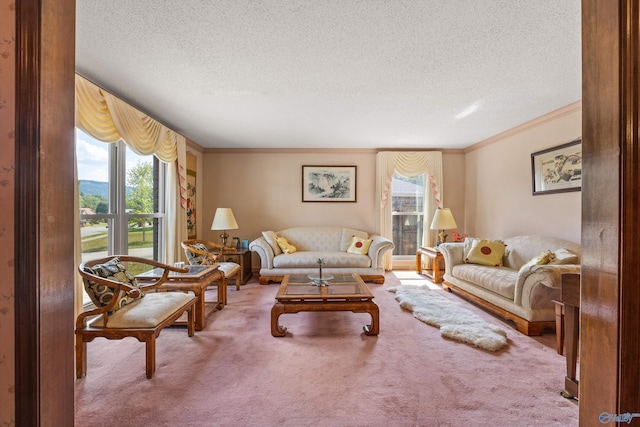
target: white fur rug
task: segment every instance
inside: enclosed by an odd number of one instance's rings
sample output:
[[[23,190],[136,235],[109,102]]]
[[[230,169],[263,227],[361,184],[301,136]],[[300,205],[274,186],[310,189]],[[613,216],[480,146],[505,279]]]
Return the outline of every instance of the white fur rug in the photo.
[[[470,311],[462,307],[460,303],[454,302],[438,293],[444,291],[432,290],[428,286],[405,285],[387,288],[387,290],[396,293],[396,299],[402,308],[413,312],[413,316],[426,323],[440,328],[441,335],[451,339],[467,343],[491,351],[496,351],[507,345],[506,331],[499,327],[488,323]]]

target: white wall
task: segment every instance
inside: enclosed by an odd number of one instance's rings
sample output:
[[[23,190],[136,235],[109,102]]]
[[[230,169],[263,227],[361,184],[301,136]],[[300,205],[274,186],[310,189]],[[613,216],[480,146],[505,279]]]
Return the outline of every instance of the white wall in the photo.
[[[465,213],[466,233],[479,237],[502,238],[524,234],[539,234],[553,236],[580,243],[581,221],[581,192],[572,192],[532,196],[531,153],[539,151],[569,142],[581,136],[581,125],[582,121],[581,106],[577,106],[555,118],[544,120],[533,126],[528,126],[520,130],[512,132],[485,145],[467,150],[465,162]]]

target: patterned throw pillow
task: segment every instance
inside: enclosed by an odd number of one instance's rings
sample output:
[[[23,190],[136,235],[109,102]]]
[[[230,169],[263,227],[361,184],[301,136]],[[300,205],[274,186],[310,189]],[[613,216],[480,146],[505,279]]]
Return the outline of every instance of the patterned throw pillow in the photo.
[[[548,264],[556,259],[556,257],[554,253],[550,250],[546,250],[533,258],[530,262],[536,265],[543,265]]]
[[[187,249],[184,249],[185,255],[190,265],[201,265],[205,259],[205,265],[207,261],[205,256],[191,251]],[[208,249],[205,244],[199,243],[195,243],[189,246],[200,251],[208,253]]]
[[[353,236],[350,244],[347,250],[348,253],[367,254],[372,241],[371,239],[365,239],[355,236]]]
[[[85,266],[85,271],[103,278],[116,281],[127,284],[134,287],[139,288],[136,278],[128,271],[118,258],[115,258],[103,264],[97,264],[90,267]],[[104,307],[114,298],[114,289],[83,277],[85,290],[92,301],[97,307]],[[141,290],[140,295],[135,298],[124,294],[111,311],[111,314],[125,305],[135,301],[145,295]]]
[[[287,239],[283,237],[278,237],[277,239],[277,243],[281,250],[286,254],[291,254],[297,251],[296,247],[290,243],[289,243]]]
[[[466,263],[470,263],[491,266],[501,266],[503,257],[505,252],[505,246],[503,242],[499,241],[492,241],[485,239],[475,239],[471,247],[465,260]]]
[[[555,258],[551,260],[549,264],[557,265],[564,264],[580,264],[580,257],[576,253],[564,248],[560,249],[556,249],[553,253]]]

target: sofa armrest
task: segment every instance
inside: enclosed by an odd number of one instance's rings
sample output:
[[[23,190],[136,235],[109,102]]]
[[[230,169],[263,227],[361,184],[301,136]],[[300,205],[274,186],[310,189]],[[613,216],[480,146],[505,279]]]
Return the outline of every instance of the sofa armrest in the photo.
[[[464,242],[451,242],[447,243],[443,243],[438,246],[438,250],[443,254],[445,265],[445,274],[452,275],[452,270],[455,265],[462,264],[464,263],[463,256]]]
[[[273,268],[273,264],[274,254],[273,250],[266,240],[261,236],[251,242],[249,246],[249,250],[256,252],[260,256],[261,262],[261,268],[265,268],[269,269]]]
[[[515,304],[530,308],[537,308],[539,302],[548,303],[547,297],[542,294],[553,294],[555,298],[559,298],[562,281],[562,275],[566,273],[580,273],[580,264],[550,265],[529,265],[525,264],[519,271],[516,283],[514,299]]]
[[[368,255],[371,260],[371,264],[372,268],[382,268],[383,264],[383,257],[386,252],[393,249],[395,246],[393,242],[389,239],[379,235],[370,235],[369,237],[372,241],[372,242],[369,248]]]

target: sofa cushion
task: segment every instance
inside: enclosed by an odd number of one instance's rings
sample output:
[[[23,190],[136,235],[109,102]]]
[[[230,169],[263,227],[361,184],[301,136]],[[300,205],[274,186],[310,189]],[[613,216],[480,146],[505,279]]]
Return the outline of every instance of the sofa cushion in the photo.
[[[284,254],[292,254],[296,252],[297,248],[292,244],[284,237],[278,237],[277,239],[277,243],[280,248]]]
[[[505,246],[503,242],[497,241],[493,241],[486,239],[476,239],[474,240],[464,262],[490,266],[501,266],[503,257],[505,252]]]
[[[277,238],[278,238],[277,234],[273,231],[263,231],[262,234],[264,238],[269,245],[272,249],[274,253],[274,255],[278,255],[282,253],[282,251],[277,242]]]
[[[367,268],[371,267],[371,261],[370,256],[337,251],[298,251],[292,254],[282,254],[275,257],[273,261],[274,268],[318,268],[317,260],[321,257],[324,261],[323,268]]]
[[[504,267],[493,267],[474,264],[460,264],[453,267],[452,271],[452,275],[457,278],[467,281],[507,298],[512,301],[514,300],[515,286],[517,280],[518,272],[514,270]]]
[[[367,254],[371,245],[372,241],[371,239],[365,239],[355,236],[353,236],[350,244],[348,248],[347,247],[347,252],[351,253],[362,254]]]
[[[340,251],[347,251],[351,243],[354,236],[364,239],[368,239],[370,235],[366,232],[359,230],[348,228],[343,228],[340,245]]]

